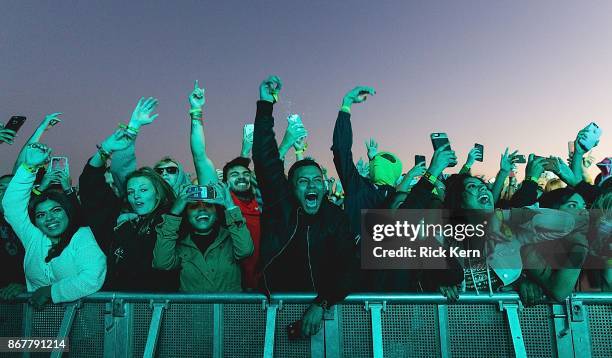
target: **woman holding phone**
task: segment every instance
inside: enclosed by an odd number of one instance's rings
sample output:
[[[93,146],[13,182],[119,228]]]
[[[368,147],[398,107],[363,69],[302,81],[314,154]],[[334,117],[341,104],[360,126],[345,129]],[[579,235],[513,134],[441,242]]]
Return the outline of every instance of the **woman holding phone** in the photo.
[[[182,190],[169,213],[162,215],[162,224],[157,227],[158,236],[154,252],[153,267],[166,270],[180,269],[180,292],[238,292],[242,291],[240,260],[252,255],[254,249],[253,242],[240,209],[234,203],[227,184],[218,183],[213,186],[217,198],[211,199],[195,198],[188,186]]]
[[[106,273],[106,260],[96,241],[90,228],[80,226],[76,218],[76,209],[65,194],[57,191],[45,191],[36,196],[31,196],[37,170],[49,161],[50,148],[42,144],[34,143],[26,147],[24,153],[24,162],[18,169],[8,186],[2,202],[6,219],[22,242],[25,249],[24,265],[28,292],[34,292],[30,301],[36,308],[40,308],[49,301],[56,303],[75,300],[98,291],[102,286]]]

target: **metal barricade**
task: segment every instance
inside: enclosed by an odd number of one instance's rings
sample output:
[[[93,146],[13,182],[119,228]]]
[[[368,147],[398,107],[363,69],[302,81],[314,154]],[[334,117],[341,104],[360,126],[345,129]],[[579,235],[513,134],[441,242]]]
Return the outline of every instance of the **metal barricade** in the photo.
[[[515,293],[488,295],[463,294],[457,303],[449,304],[442,296],[434,294],[352,294],[326,313],[322,331],[309,339],[289,341],[286,327],[299,319],[315,296],[310,294],[275,294],[269,300],[261,294],[144,294],[101,292],[73,303],[46,306],[42,311],[35,311],[26,303],[28,295],[21,295],[16,303],[0,303],[0,336],[49,337],[70,337],[70,352],[65,356],[81,357],[319,357],[612,357],[612,293],[576,293],[562,304],[552,303],[524,309]],[[58,351],[51,356],[62,356]]]

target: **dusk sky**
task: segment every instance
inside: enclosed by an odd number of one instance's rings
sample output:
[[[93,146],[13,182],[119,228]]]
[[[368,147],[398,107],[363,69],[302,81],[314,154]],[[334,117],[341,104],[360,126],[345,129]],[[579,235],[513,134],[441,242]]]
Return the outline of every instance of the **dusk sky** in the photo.
[[[493,176],[498,169],[500,154],[507,145],[528,154],[567,156],[567,141],[592,120],[603,128],[600,146],[593,151],[597,161],[612,152],[612,1],[228,1],[1,1],[0,6],[0,120],[5,123],[14,114],[29,117],[14,145],[0,144],[0,172],[8,173],[20,148],[46,113],[63,112],[63,122],[46,133],[43,142],[53,147],[55,155],[68,155],[75,180],[97,145],[121,122],[127,123],[140,96],[153,96],[159,98],[158,121],[142,129],[136,146],[140,166],[151,165],[165,154],[178,158],[191,172],[193,168],[189,145],[188,95],[196,78],[207,90],[205,122],[209,155],[218,167],[239,154],[243,124],[253,122],[260,81],[270,74],[280,75],[285,85],[275,109],[277,138],[280,142],[289,112],[300,113],[310,134],[308,154],[333,169],[330,149],[334,123],[343,95],[356,85],[374,86],[378,93],[364,104],[353,106],[354,158],[366,157],[363,141],[371,136],[379,141],[380,149],[398,153],[406,170],[413,165],[415,153],[431,158],[430,132],[447,132],[461,164],[475,141],[485,146],[485,162],[474,166],[473,172]]]

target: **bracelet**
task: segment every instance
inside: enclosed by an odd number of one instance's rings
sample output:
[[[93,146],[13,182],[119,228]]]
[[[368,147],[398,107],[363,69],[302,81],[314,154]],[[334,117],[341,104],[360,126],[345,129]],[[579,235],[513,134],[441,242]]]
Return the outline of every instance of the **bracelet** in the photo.
[[[68,196],[74,193],[75,192],[73,187],[70,187],[70,188],[64,191],[64,194]]]
[[[525,179],[528,180],[535,182],[537,184],[539,179],[540,178],[538,178],[534,176],[531,176]]]
[[[192,118],[195,117],[201,118],[202,116],[203,110],[199,108],[193,108],[195,109],[190,109],[189,113]]]
[[[427,171],[426,171],[423,176],[426,180],[428,180],[431,184],[435,186],[437,181],[437,178]]]
[[[302,154],[305,150],[295,150],[295,154],[298,155],[298,154]]]
[[[203,119],[203,117],[202,112],[193,112],[195,113],[190,113],[190,117],[192,121],[196,120],[198,121]]]
[[[98,152],[100,156],[103,161],[107,161],[111,156],[112,153],[110,153],[103,149],[104,148],[100,145],[96,145],[97,149],[98,147]]]
[[[22,163],[22,167],[26,170],[32,174],[36,174],[41,166],[30,166],[25,163]]]
[[[349,113],[350,115],[351,111],[351,107],[349,106],[344,105],[341,107],[341,111],[344,112]]]
[[[137,134],[139,133],[139,129],[134,127],[128,126],[125,129],[128,134],[138,135]]]
[[[32,191],[32,193],[38,196],[39,196],[43,193],[36,187],[33,187],[31,191]]]

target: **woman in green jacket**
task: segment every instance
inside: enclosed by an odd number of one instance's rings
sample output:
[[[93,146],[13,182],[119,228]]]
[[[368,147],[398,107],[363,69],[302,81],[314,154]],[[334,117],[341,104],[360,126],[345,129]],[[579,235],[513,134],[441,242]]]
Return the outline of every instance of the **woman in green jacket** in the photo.
[[[195,201],[189,198],[187,187],[182,190],[169,213],[162,216],[163,220],[162,224],[157,226],[158,235],[154,252],[153,267],[166,270],[180,268],[180,291],[187,292],[238,292],[242,290],[240,260],[252,255],[254,248],[252,240],[240,210],[234,203],[226,184],[218,184],[214,186],[216,193],[216,199]]]

